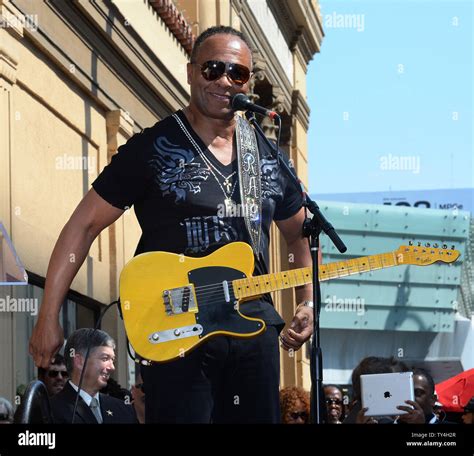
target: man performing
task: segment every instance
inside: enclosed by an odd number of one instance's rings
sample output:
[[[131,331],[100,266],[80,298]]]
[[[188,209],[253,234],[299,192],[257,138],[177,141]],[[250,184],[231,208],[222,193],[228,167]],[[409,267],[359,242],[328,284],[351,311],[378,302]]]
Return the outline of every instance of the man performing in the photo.
[[[241,33],[229,27],[214,27],[202,33],[196,41],[187,71],[191,94],[189,106],[136,135],[123,145],[101,173],[64,228],[53,251],[47,275],[44,299],[30,343],[30,351],[37,365],[46,366],[61,346],[63,338],[58,319],[60,307],[72,281],[96,236],[133,205],[142,230],[142,235],[136,252],[165,251],[198,257],[207,255],[229,242],[242,241],[253,246],[255,254],[255,275],[266,274],[269,262],[269,238],[271,221],[275,220],[295,261],[290,266],[297,268],[311,265],[308,243],[302,236],[303,213],[301,193],[287,182],[266,144],[258,138],[260,170],[260,215],[257,219],[258,236],[253,236],[241,211],[227,211],[231,207],[239,207],[242,199],[238,161],[239,147],[236,139],[239,122],[230,104],[234,95],[248,92],[252,65],[251,47]],[[146,422],[179,423],[240,422],[279,423],[279,334],[285,324],[274,308],[268,295],[244,304],[239,308],[245,315],[265,320],[268,329],[253,339],[237,339],[221,336],[205,343],[179,360],[142,367],[142,374],[146,388]],[[312,334],[311,286],[296,288],[298,307],[290,327],[280,337],[283,348],[297,350]],[[68,261],[72,252],[76,256],[75,264]]]

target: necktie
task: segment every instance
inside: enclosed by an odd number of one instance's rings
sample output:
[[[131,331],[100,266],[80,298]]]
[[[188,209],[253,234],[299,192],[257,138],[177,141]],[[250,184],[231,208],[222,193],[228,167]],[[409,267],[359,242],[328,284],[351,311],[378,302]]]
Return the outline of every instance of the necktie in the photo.
[[[103,421],[100,410],[99,405],[98,399],[95,397],[93,397],[91,402],[90,407],[92,412],[96,418],[99,424],[101,424],[104,422]]]

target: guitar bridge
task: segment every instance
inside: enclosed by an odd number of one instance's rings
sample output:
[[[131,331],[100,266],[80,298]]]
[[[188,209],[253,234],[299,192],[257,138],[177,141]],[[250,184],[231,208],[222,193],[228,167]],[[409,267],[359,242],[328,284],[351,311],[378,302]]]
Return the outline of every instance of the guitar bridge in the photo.
[[[166,290],[163,293],[163,300],[167,315],[176,315],[189,312],[196,313],[198,312],[197,303],[193,283],[182,287]]]

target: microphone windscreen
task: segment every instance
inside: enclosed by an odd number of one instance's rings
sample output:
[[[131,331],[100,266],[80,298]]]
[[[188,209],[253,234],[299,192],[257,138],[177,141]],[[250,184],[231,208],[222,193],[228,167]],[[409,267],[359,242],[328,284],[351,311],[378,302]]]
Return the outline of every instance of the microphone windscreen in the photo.
[[[234,96],[232,100],[231,107],[232,105],[233,110],[237,111],[239,110],[243,110],[247,109],[248,105],[251,103],[248,97],[244,94],[243,93],[239,93]]]

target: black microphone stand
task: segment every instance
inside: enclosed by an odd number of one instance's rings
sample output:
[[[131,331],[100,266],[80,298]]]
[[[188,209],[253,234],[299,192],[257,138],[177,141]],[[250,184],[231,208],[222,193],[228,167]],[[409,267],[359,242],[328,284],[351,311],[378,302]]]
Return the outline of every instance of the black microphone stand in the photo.
[[[347,248],[333,227],[327,220],[320,210],[319,206],[307,195],[294,169],[290,168],[285,160],[280,160],[279,144],[273,145],[265,135],[252,112],[247,111],[246,116],[259,135],[269,147],[274,157],[278,162],[286,175],[298,191],[302,192],[305,210],[313,214],[312,218],[306,217],[302,229],[303,235],[309,239],[312,262],[313,300],[314,304],[313,313],[313,332],[310,364],[311,380],[311,410],[312,420],[316,425],[323,422],[322,417],[326,415],[322,389],[323,375],[322,350],[320,344],[320,324],[321,296],[318,261],[319,241],[319,236],[322,231],[329,237],[340,252],[344,253]]]

